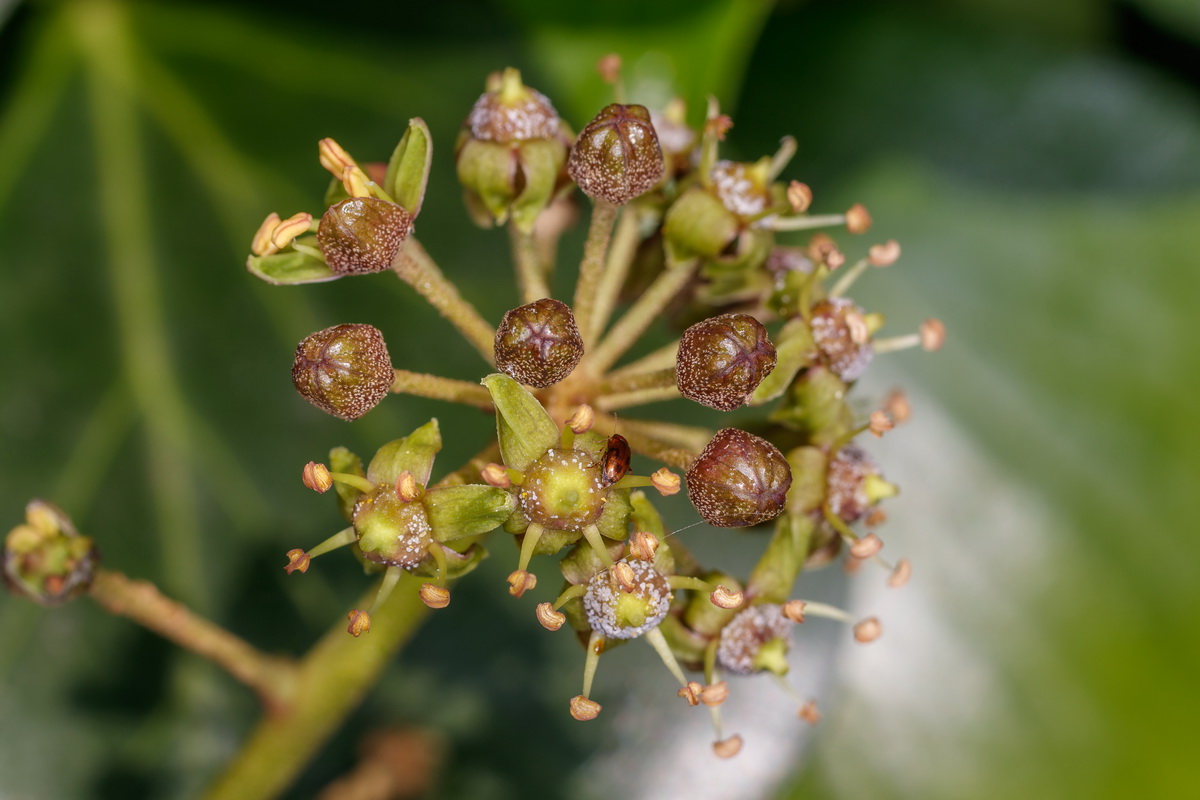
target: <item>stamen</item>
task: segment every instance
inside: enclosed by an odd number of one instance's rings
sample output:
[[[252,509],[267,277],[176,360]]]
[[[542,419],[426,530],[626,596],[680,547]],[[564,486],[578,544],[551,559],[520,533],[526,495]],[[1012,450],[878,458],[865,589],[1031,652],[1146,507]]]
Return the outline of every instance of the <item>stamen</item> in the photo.
[[[357,536],[353,526],[346,528],[325,540],[315,547],[308,551],[309,558],[313,558],[357,541]]]
[[[897,563],[889,578],[887,583],[890,588],[898,588],[904,585],[911,578],[911,564],[907,558],[901,558]]]
[[[426,582],[420,587],[419,596],[423,603],[428,607],[432,609],[442,609],[449,605],[451,597],[449,589]]]
[[[821,718],[821,714],[814,699],[809,698],[800,708],[798,714],[799,718],[811,725],[815,725],[819,723]]]
[[[859,559],[867,559],[872,557],[878,553],[883,547],[883,542],[875,533],[868,533],[867,535],[852,543],[849,548],[851,555]]]
[[[710,594],[710,599],[713,604],[721,608],[729,610],[735,609],[741,606],[744,601],[744,593],[739,591],[733,591],[722,585],[718,585],[714,591]]]
[[[743,739],[739,734],[735,734],[727,739],[714,742],[713,747],[713,751],[718,757],[726,759],[736,756],[742,748],[743,744]]]
[[[527,591],[531,590],[537,586],[537,579],[535,575],[524,570],[520,569],[514,571],[506,578],[509,585],[509,593],[514,597],[520,598]]]
[[[662,497],[671,496],[679,492],[681,488],[681,479],[679,475],[672,472],[667,467],[663,467],[651,474],[651,483],[659,492]]]
[[[613,575],[624,592],[629,593],[633,591],[635,587],[635,575],[631,566],[626,562],[618,562],[610,569]]]
[[[407,470],[403,470],[398,476],[395,483],[395,490],[398,497],[404,502],[412,502],[420,498],[423,494],[423,488],[417,484],[414,477],[411,472]]]
[[[252,238],[251,251],[254,255],[263,256],[274,254],[279,250],[272,241],[272,237],[281,220],[277,212],[271,212],[264,220]]]
[[[715,707],[723,704],[728,697],[729,693],[728,683],[724,681],[720,681],[715,683],[704,686],[700,693],[700,701],[710,707]]]
[[[870,214],[864,205],[860,203],[856,203],[845,213],[847,231],[852,234],[861,234],[866,232],[870,227],[872,222]]]
[[[369,632],[371,621],[368,613],[356,609],[348,613],[349,624],[346,631],[356,638],[360,636],[362,633]]]
[[[854,636],[855,640],[861,643],[868,643],[877,639],[882,634],[882,626],[877,617],[869,617],[854,625]]]
[[[803,214],[811,205],[813,197],[813,193],[810,187],[806,184],[794,180],[789,183],[786,193],[786,196],[792,211],[795,214]]]
[[[633,535],[629,549],[632,556],[637,559],[644,561],[652,561],[659,546],[659,540],[651,533],[643,531],[637,531]]]
[[[578,407],[574,413],[566,422],[566,426],[572,430],[575,434],[581,434],[586,432],[592,428],[595,420],[595,414],[594,409],[589,405],[583,404]]]
[[[582,695],[572,698],[570,705],[570,712],[573,718],[579,721],[589,721],[595,719],[601,711],[602,706]]]
[[[901,253],[901,249],[899,244],[896,240],[892,239],[884,243],[872,245],[868,250],[868,259],[875,267],[884,267],[889,266],[897,261]]]
[[[555,610],[549,602],[544,602],[537,605],[535,611],[535,615],[539,623],[545,628],[550,631],[556,631],[562,627],[566,619],[565,615]]]
[[[487,484],[496,488],[506,489],[512,486],[512,481],[507,468],[503,465],[492,462],[486,465],[480,472],[482,478]]]
[[[919,327],[919,336],[922,348],[927,351],[931,352],[939,350],[945,342],[945,326],[941,321],[935,318],[931,318],[924,321]]]
[[[888,431],[892,430],[896,426],[886,411],[880,410],[876,410],[871,413],[868,424],[868,429],[875,437],[880,438]]]
[[[685,699],[689,706],[694,707],[700,704],[700,693],[703,689],[703,685],[696,681],[690,681],[682,688],[677,691],[677,696]]]
[[[284,568],[288,575],[296,571],[303,573],[307,571],[311,561],[310,555],[302,549],[293,549],[286,552],[289,562]]]
[[[324,493],[332,487],[333,481],[328,468],[325,464],[310,461],[305,466],[302,472],[302,481],[306,487],[318,493]]]
[[[884,408],[896,424],[902,424],[908,421],[911,417],[911,406],[905,392],[900,389],[895,389],[889,393],[884,402]]]
[[[773,182],[782,172],[795,155],[797,148],[797,143],[795,138],[789,135],[782,138],[778,149],[771,159],[768,174],[768,183]],[[789,184],[789,193],[791,186]]]
[[[794,623],[799,624],[803,623],[805,619],[804,611],[806,606],[806,602],[796,599],[785,601],[781,608],[783,616]]]

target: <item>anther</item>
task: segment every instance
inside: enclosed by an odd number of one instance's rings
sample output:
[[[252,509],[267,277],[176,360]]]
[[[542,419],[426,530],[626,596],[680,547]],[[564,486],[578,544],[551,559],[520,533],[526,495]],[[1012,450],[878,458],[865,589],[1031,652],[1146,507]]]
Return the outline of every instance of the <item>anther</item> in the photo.
[[[713,751],[719,758],[731,758],[737,755],[742,748],[743,742],[741,735],[736,734],[726,739],[722,740],[713,743]]]
[[[724,681],[719,681],[715,683],[703,686],[700,692],[700,701],[707,706],[712,707],[718,706],[725,702],[729,694],[728,682]]]
[[[711,602],[718,607],[726,609],[735,609],[741,606],[744,601],[744,593],[732,591],[723,585],[718,585],[714,591],[710,595]]]
[[[874,533],[870,533],[865,536],[853,542],[849,547],[849,551],[855,558],[862,559],[867,559],[872,557],[878,553],[883,547],[883,543],[879,537]]]
[[[299,236],[309,231],[311,227],[313,218],[311,214],[304,212],[300,212],[278,223],[271,235],[271,243],[277,251],[285,247]]]
[[[876,410],[871,413],[868,424],[868,430],[877,438],[882,437],[884,433],[893,429],[895,424],[887,412],[883,410]]]
[[[271,255],[279,250],[271,240],[280,223],[281,219],[277,213],[271,212],[264,220],[252,238],[251,247],[251,253],[261,256]]]
[[[498,464],[493,462],[486,465],[481,471],[481,478],[488,484],[496,488],[509,488],[512,484],[511,478],[506,468],[502,464]]]
[[[911,575],[911,564],[907,558],[900,558],[888,579],[888,586],[892,588],[898,588],[907,583]]]
[[[576,434],[581,434],[586,432],[592,428],[595,418],[595,414],[594,410],[590,405],[582,404],[576,410],[572,416],[566,421],[566,425]]]
[[[811,725],[815,725],[821,720],[821,714],[814,699],[809,699],[800,708],[798,714],[799,718]]]
[[[646,561],[652,561],[659,546],[659,540],[651,533],[643,531],[637,531],[633,535],[630,545],[630,552],[633,557],[639,560]]]
[[[861,204],[855,204],[845,213],[847,231],[852,234],[861,234],[869,230],[872,221],[869,213],[865,206]]]
[[[601,705],[582,695],[576,695],[570,702],[570,712],[572,717],[579,721],[589,721],[595,719],[602,709]]]
[[[635,587],[635,575],[633,569],[627,562],[622,561],[616,563],[612,568],[612,572],[622,590],[628,593],[632,592]]]
[[[555,610],[550,602],[544,602],[537,605],[535,611],[535,615],[539,623],[546,629],[553,632],[561,628],[565,622],[566,618],[564,614]]]
[[[882,634],[882,626],[877,617],[870,617],[861,621],[854,625],[854,636],[855,640],[861,643],[868,643],[877,639]]]
[[[513,596],[519,598],[527,591],[536,587],[537,581],[536,575],[528,572],[525,570],[519,569],[514,571],[508,576],[507,581],[510,587],[508,592]]]
[[[357,609],[350,612],[347,616],[350,622],[347,628],[348,633],[357,638],[363,633],[369,632],[371,623],[370,615],[366,612]]]
[[[924,321],[919,327],[919,334],[921,347],[925,350],[931,352],[940,349],[944,343],[945,337],[945,326],[941,321],[935,318],[931,318]]]
[[[292,549],[287,552],[287,556],[289,560],[288,564],[284,568],[288,575],[298,571],[302,573],[306,572],[311,562],[311,557],[307,552],[301,549]]]
[[[302,480],[305,486],[310,489],[319,493],[323,493],[329,490],[333,483],[328,467],[321,463],[310,461],[304,467],[302,473]]]
[[[884,402],[884,408],[892,419],[895,424],[902,424],[910,419],[911,415],[911,406],[904,390],[896,389],[889,393]]]
[[[677,696],[685,699],[689,706],[694,707],[699,705],[701,693],[703,689],[703,685],[696,681],[691,681],[677,691]]]
[[[395,486],[395,490],[397,495],[402,501],[407,503],[418,499],[422,496],[423,492],[421,488],[416,482],[414,477],[411,472],[407,470],[403,470],[396,479]]]
[[[805,616],[804,611],[806,604],[803,600],[795,599],[784,602],[781,609],[783,616],[793,622],[799,624],[805,622]]]
[[[812,189],[805,184],[795,180],[790,182],[786,191],[786,196],[792,211],[797,214],[803,213],[810,207],[813,197]]]
[[[661,496],[670,496],[679,492],[681,487],[681,480],[680,476],[672,472],[667,467],[663,467],[651,474],[651,482],[654,488],[658,490]]]
[[[899,243],[893,239],[886,242],[887,243],[872,245],[868,250],[868,260],[873,266],[880,267],[884,267],[889,266],[897,261],[900,256],[901,250]]]
[[[442,609],[449,605],[451,597],[449,589],[426,582],[420,588],[418,593],[420,598],[425,605],[432,609]]]

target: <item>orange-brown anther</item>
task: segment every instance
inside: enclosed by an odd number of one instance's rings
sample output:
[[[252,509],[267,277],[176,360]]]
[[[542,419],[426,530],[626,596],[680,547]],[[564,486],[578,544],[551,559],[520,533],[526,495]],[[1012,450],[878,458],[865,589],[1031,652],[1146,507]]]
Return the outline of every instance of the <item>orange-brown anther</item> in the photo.
[[[550,631],[556,631],[562,627],[566,620],[565,615],[555,610],[550,602],[544,602],[537,605],[535,612],[536,617],[539,623],[546,629]]]
[[[451,595],[449,589],[445,587],[436,585],[426,582],[421,587],[419,591],[419,597],[426,606],[432,609],[441,609],[446,607],[450,604]]]
[[[278,252],[278,248],[273,245],[272,238],[280,223],[281,219],[277,213],[271,212],[264,220],[256,232],[251,243],[251,252],[256,255],[263,256]]]
[[[689,706],[696,707],[700,702],[700,695],[704,687],[699,682],[693,681],[689,681],[685,687],[681,688],[677,691],[677,696],[685,699]]]
[[[570,712],[573,718],[579,721],[589,721],[595,719],[602,709],[601,705],[581,695],[576,695],[570,702]]]
[[[832,249],[824,255],[824,262],[828,269],[835,270],[843,266],[846,260],[846,256],[840,250]]]
[[[633,534],[630,546],[630,553],[635,558],[644,561],[652,561],[659,546],[659,540],[653,534],[643,531],[638,531]]]
[[[598,73],[603,81],[609,84],[614,84],[619,81],[622,64],[621,57],[615,53],[609,53],[598,60],[596,65]]]
[[[321,165],[337,179],[342,180],[346,169],[359,167],[354,159],[332,138],[323,138],[318,142],[319,160]]]
[[[845,312],[844,321],[852,343],[859,346],[865,345],[869,341],[870,335],[870,330],[864,315],[855,309]]]
[[[726,739],[722,740],[713,743],[713,751],[719,758],[731,758],[737,755],[741,750],[744,743],[740,735],[736,734]]]
[[[278,223],[271,236],[271,242],[277,251],[288,245],[296,238],[309,230],[313,219],[312,215],[306,212],[300,212]]]
[[[349,624],[347,630],[351,635],[357,638],[363,633],[369,632],[371,622],[369,614],[365,612],[357,609],[350,612],[347,616],[349,620]]]
[[[293,549],[286,552],[289,562],[284,568],[288,574],[298,571],[302,573],[306,572],[311,562],[311,558],[307,552],[301,549]]]
[[[855,640],[861,643],[868,643],[877,639],[882,634],[882,626],[877,617],[870,617],[861,621],[854,626],[854,636]]]
[[[876,527],[884,523],[887,518],[887,513],[883,508],[876,507],[868,514],[864,520],[864,524],[870,527]]]
[[[895,424],[902,424],[911,418],[911,406],[907,397],[903,390],[895,389],[887,396],[884,402],[884,408],[892,419]]]
[[[790,182],[786,191],[786,196],[792,211],[797,214],[804,213],[810,206],[813,198],[813,194],[811,189],[808,185],[794,180]]]
[[[627,593],[632,592],[635,587],[635,575],[632,567],[627,562],[617,562],[612,568],[612,573],[623,591]]]
[[[397,495],[402,501],[407,503],[419,499],[424,492],[416,482],[411,472],[407,470],[403,470],[397,477],[395,484],[395,490]]]
[[[733,126],[732,119],[727,115],[722,114],[706,121],[705,126],[706,133],[712,133],[720,141],[724,141],[727,133]]]
[[[911,576],[911,562],[906,558],[901,558],[898,562],[890,575],[887,583],[890,588],[898,588],[906,584]]]
[[[821,714],[814,699],[809,699],[800,708],[798,714],[799,718],[811,725],[815,725],[821,720]]]
[[[876,244],[871,246],[868,250],[868,260],[873,266],[880,267],[884,267],[889,266],[897,261],[901,253],[901,249],[899,243],[893,239],[881,244]]]
[[[536,587],[537,581],[536,576],[524,570],[515,570],[508,576],[507,581],[510,587],[509,592],[512,596],[520,598],[527,591]]]
[[[700,701],[707,706],[718,706],[725,702],[729,694],[729,690],[728,683],[724,681],[719,681],[715,683],[703,686],[700,692]]]
[[[794,599],[786,602],[782,605],[782,612],[783,616],[794,623],[800,624],[805,621],[804,609],[806,604],[803,600]]]
[[[488,484],[497,488],[509,488],[512,484],[511,478],[505,466],[501,464],[493,463],[488,463],[481,471],[481,478]]]
[[[714,591],[710,595],[711,602],[718,607],[726,609],[735,609],[741,606],[744,601],[744,593],[732,591],[723,585],[718,585]]]
[[[919,327],[919,335],[921,343],[921,347],[925,350],[930,352],[938,350],[943,346],[946,334],[944,324],[938,319],[932,318],[924,321]]]
[[[859,234],[864,233],[870,228],[872,220],[869,213],[864,205],[860,204],[854,204],[845,214],[847,231],[853,234]]]
[[[333,482],[328,467],[322,463],[310,461],[304,467],[302,473],[302,481],[307,488],[319,493],[324,493],[332,487]]]
[[[661,496],[670,496],[679,492],[681,487],[681,480],[680,476],[672,472],[667,467],[662,467],[654,472],[651,476],[651,480],[652,484]]]
[[[572,416],[566,421],[566,425],[576,434],[581,434],[586,432],[592,428],[595,418],[595,414],[594,410],[590,405],[582,404],[576,410]]]
[[[855,541],[850,545],[849,550],[852,556],[859,559],[865,559],[870,558],[878,553],[883,548],[883,543],[879,537],[874,533],[870,533],[865,536]]]
[[[884,433],[893,429],[896,425],[886,411],[882,410],[875,410],[869,417],[868,429],[875,437],[882,437]]]

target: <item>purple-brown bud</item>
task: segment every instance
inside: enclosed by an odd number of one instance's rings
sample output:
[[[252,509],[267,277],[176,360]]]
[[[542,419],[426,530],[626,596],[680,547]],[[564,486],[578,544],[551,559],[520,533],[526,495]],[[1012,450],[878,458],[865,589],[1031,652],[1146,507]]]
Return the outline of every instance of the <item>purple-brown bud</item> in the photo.
[[[357,419],[377,405],[388,393],[395,375],[384,339],[379,330],[367,324],[341,324],[319,331],[305,338],[297,348],[292,368],[292,378],[297,391],[308,401],[325,412],[345,420]]]
[[[644,106],[613,104],[603,109],[581,132],[570,154],[567,167],[569,175],[589,197],[621,206],[653,188],[662,179],[665,169],[664,160],[648,110]]]
[[[730,411],[742,406],[757,386],[774,368],[777,360],[776,349],[768,337],[765,327],[755,318],[746,314],[725,314],[695,323],[683,333],[676,361],[676,373],[678,388],[683,396],[714,409]]]
[[[321,218],[317,233],[318,244],[330,269],[340,275],[364,274],[383,271],[390,268],[404,241],[411,231],[413,222],[410,213],[400,206],[377,198],[368,196],[349,198],[331,206]]]
[[[719,431],[702,451],[686,475],[689,499],[707,523],[716,527],[743,527],[758,524],[778,516],[785,508],[787,492],[792,482],[791,470],[786,459],[774,445],[764,439],[738,429],[727,428]]]
[[[496,332],[494,347],[496,366],[503,372],[521,383],[538,388],[544,388],[567,378],[584,354],[583,341],[570,308],[558,300],[544,298],[511,310],[505,314]]]

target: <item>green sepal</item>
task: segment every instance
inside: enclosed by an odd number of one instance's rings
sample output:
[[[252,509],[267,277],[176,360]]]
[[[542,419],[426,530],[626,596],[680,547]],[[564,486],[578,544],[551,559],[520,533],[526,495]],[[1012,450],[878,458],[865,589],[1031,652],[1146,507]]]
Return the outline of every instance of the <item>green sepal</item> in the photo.
[[[725,609],[714,605],[708,592],[691,591],[687,596],[688,602],[683,611],[682,620],[686,626],[697,633],[707,637],[717,636],[720,632],[737,613],[739,609]],[[706,581],[714,586],[721,584],[735,592],[743,590],[741,583],[736,578],[726,573],[713,571],[700,576]]]
[[[556,555],[564,549],[577,543],[582,537],[582,531],[573,531],[544,529],[542,533],[534,547],[533,555]],[[518,545],[523,545],[523,534],[518,541]]]
[[[422,118],[409,119],[409,127],[397,145],[389,161],[383,188],[391,198],[415,219],[419,215],[425,194],[431,165],[432,147],[430,131]]]
[[[764,404],[781,396],[786,390],[799,370],[810,365],[814,358],[816,349],[809,325],[801,319],[793,319],[788,322],[774,339],[776,349],[777,359],[774,369],[761,381],[747,401],[747,405],[756,406]]]
[[[331,270],[322,259],[316,258],[312,254],[291,249],[270,255],[263,256],[251,255],[247,258],[246,267],[251,274],[268,283],[275,285],[293,285],[332,281],[341,276]]]
[[[515,497],[507,490],[480,484],[461,485],[427,491],[423,498],[432,530],[432,537],[438,542],[447,542],[488,532],[500,526],[511,514],[516,505]]]
[[[816,521],[812,515],[787,513],[778,518],[774,535],[752,572],[747,585],[747,593],[755,598],[755,603],[773,603],[782,604],[788,600],[796,580],[803,568],[809,554]]]
[[[521,142],[519,146],[521,168],[525,181],[524,189],[511,205],[512,222],[522,233],[531,234],[540,214],[552,200],[568,151],[563,142],[557,139],[538,139]]]
[[[845,399],[847,388],[845,383],[827,368],[814,366],[803,372],[791,385],[790,391],[786,393],[784,402],[767,417],[772,422],[779,423],[807,437],[811,443],[827,445],[853,430],[854,420],[853,413]]]
[[[557,444],[560,436],[558,427],[539,401],[515,380],[501,373],[494,373],[484,378],[481,382],[490,392],[496,411],[498,441],[503,462],[506,466],[519,470],[523,470]]]
[[[356,475],[365,478],[366,474],[361,458],[344,447],[339,447],[332,448],[329,454],[329,465],[330,471]],[[355,505],[363,493],[354,487],[338,482],[334,482],[333,487],[337,495],[338,508],[347,521],[352,521],[353,511]]]
[[[694,186],[681,194],[666,212],[663,224],[664,243],[668,264],[678,264],[694,257],[715,258],[728,247],[738,234],[739,221],[712,192],[698,186]]]
[[[514,145],[507,143],[483,140],[466,137],[457,153],[457,175],[461,184],[486,210],[492,223],[501,224],[507,221],[510,207],[516,196],[515,182],[518,168],[515,162]]]
[[[406,470],[412,474],[417,484],[424,486],[428,483],[434,459],[443,445],[437,420],[432,418],[428,423],[418,428],[409,435],[385,444],[376,452],[367,469],[367,479],[378,486],[394,483],[400,474]]]

